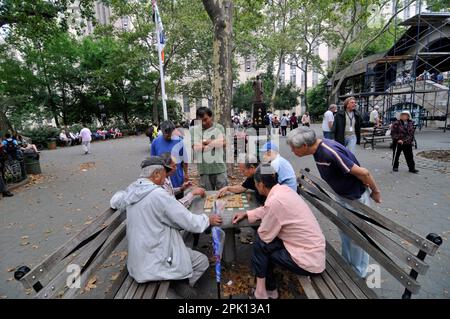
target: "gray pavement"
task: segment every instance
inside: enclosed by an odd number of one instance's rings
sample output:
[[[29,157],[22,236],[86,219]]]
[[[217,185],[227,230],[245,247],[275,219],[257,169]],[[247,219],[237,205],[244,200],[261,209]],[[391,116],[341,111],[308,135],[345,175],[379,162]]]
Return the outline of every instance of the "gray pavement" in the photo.
[[[139,162],[148,154],[149,147],[147,137],[142,136],[92,143],[92,154],[82,155],[81,146],[72,147],[42,152],[41,161],[44,177],[29,185],[14,191],[15,197],[0,199],[0,298],[29,298],[33,294],[27,294],[19,283],[12,279],[14,268],[20,265],[34,266],[72,236],[87,223],[108,207],[110,198],[115,191],[124,188],[139,175]],[[430,257],[431,266],[426,277],[419,277],[419,281],[423,284],[419,298],[449,298],[448,291],[450,287],[450,250],[447,239],[450,232],[450,182],[449,172],[444,169],[423,168],[418,164],[420,171],[418,175],[409,174],[405,165],[400,165],[400,171],[394,174],[391,170],[391,152],[386,143],[373,150],[365,150],[359,147],[356,155],[362,166],[369,168],[380,186],[383,197],[383,204],[377,206],[380,211],[401,224],[424,236],[431,232],[439,233],[445,241],[436,256]],[[420,151],[426,149],[450,149],[450,133],[434,130],[426,130],[416,133]],[[313,173],[317,173],[312,157],[299,159],[294,156],[281,138],[281,152],[293,165],[296,171],[301,168],[310,167]],[[401,287],[382,270],[382,289],[377,293],[386,298],[400,298],[402,291]],[[199,283],[205,297],[214,297],[215,288],[211,274]],[[326,237],[339,248],[339,240],[336,231],[318,216]],[[249,245],[238,244],[239,253],[238,262],[247,263],[250,252]],[[313,124],[313,129],[320,130],[320,126]],[[203,246],[208,245],[208,240],[204,238]]]

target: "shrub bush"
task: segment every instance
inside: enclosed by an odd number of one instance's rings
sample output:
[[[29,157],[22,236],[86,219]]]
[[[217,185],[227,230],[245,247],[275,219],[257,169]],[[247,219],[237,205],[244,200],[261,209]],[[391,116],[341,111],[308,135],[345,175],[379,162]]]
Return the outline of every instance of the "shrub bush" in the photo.
[[[49,138],[57,138],[59,134],[60,130],[60,129],[53,127],[46,127],[42,126],[44,127],[39,127],[31,129],[26,129],[22,132],[19,134],[21,134],[30,138],[31,138],[31,142],[36,145],[39,149],[45,148],[47,147],[47,143]]]

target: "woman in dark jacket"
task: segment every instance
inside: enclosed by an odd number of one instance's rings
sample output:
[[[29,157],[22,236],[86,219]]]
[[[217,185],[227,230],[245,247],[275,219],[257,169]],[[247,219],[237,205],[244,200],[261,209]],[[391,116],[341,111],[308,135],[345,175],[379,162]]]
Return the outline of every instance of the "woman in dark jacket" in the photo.
[[[360,145],[360,139],[361,117],[359,113],[356,109],[356,99],[353,97],[348,97],[344,102],[344,110],[341,110],[336,113],[335,118],[333,125],[333,129],[335,140],[349,149],[353,153],[355,153],[356,144]]]
[[[402,151],[403,151],[410,173],[418,173],[418,170],[415,169],[415,163],[413,157],[413,150],[412,150],[414,139],[414,127],[413,122],[409,111],[405,110],[400,113],[400,118],[392,124],[391,131],[391,135],[393,142],[393,159],[394,157],[393,171],[398,171],[399,162],[399,158]]]

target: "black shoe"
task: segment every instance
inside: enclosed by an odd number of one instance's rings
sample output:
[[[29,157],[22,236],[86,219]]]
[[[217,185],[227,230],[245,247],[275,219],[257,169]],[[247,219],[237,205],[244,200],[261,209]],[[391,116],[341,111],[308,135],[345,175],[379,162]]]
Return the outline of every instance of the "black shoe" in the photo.
[[[398,168],[394,167],[393,170],[394,172],[398,172]]]
[[[416,174],[420,171],[416,169],[412,169],[414,170],[409,170],[410,173],[412,173]]]
[[[14,196],[11,192],[7,191],[6,191],[2,193],[3,195],[3,197],[10,197]]]

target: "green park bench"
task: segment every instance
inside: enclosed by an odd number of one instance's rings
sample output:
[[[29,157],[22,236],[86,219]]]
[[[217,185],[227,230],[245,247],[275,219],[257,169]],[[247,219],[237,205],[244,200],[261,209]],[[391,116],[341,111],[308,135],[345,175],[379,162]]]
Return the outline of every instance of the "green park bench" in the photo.
[[[79,298],[80,289],[69,289],[67,281],[70,274],[67,267],[72,264],[80,265],[81,269],[79,276],[71,276],[72,282],[80,281],[80,288],[85,287],[88,281],[99,269],[104,262],[124,239],[126,232],[125,216],[127,212],[116,211],[112,209],[108,209],[80,231],[43,261],[32,269],[22,266],[15,273],[15,278],[21,282],[26,289],[32,288],[36,292],[35,299],[49,299],[62,298],[66,299]],[[166,299],[170,281],[138,283],[130,277],[126,265],[121,271],[105,296],[108,299]]]
[[[324,181],[305,170],[301,170],[302,175],[299,179],[298,193],[343,232],[351,238],[361,247],[386,271],[405,288],[402,299],[410,299],[412,294],[417,294],[421,286],[417,279],[418,274],[424,276],[429,269],[429,264],[424,261],[426,255],[435,255],[442,242],[442,238],[435,234],[431,233],[424,238],[379,213],[373,209],[357,201],[350,201],[341,197],[340,199],[350,205],[351,210],[343,207],[335,199],[339,197]],[[326,269],[322,274],[308,277],[297,276],[307,297],[313,299],[373,299],[378,297],[374,290],[369,288],[364,280],[360,278],[338,252],[327,241],[326,248]],[[344,216],[354,227],[350,227],[340,216]],[[418,253],[412,251],[418,249]]]
[[[362,137],[364,145],[364,149],[365,148],[367,144],[371,144],[371,148],[374,149],[376,143],[381,142],[392,142],[392,138],[390,134],[386,135],[387,134],[389,130],[389,126],[382,126],[380,127],[374,127],[366,130],[365,134]]]

